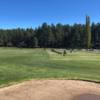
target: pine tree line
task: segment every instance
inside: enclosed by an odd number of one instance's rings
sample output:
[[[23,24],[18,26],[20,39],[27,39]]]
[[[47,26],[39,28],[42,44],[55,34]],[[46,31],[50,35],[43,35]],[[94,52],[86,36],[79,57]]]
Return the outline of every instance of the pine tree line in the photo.
[[[18,47],[33,48],[37,47],[46,48],[100,48],[100,23],[94,24],[93,22],[91,26],[90,23],[90,19],[87,15],[86,20],[86,25],[82,24],[66,25],[60,24],[60,23],[56,25],[52,24],[53,25],[49,25],[46,23],[44,23],[39,27],[35,29],[30,28],[26,29],[19,29],[21,28],[15,29],[8,29],[6,30],[0,29],[0,46],[9,47]]]

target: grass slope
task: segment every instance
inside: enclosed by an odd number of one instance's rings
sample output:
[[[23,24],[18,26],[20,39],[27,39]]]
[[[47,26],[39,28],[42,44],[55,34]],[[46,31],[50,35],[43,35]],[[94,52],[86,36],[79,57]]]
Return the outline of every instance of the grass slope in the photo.
[[[50,51],[48,48],[47,50],[41,49],[27,49],[9,48],[0,48],[0,85],[7,84],[14,82],[23,81],[21,80],[26,80],[34,78],[35,79],[58,78],[63,79],[61,78],[68,79],[80,79],[85,80],[96,81],[100,82],[100,54],[98,53],[92,52],[86,52],[82,51],[76,52],[70,54],[68,51],[68,54],[65,56],[59,55]]]

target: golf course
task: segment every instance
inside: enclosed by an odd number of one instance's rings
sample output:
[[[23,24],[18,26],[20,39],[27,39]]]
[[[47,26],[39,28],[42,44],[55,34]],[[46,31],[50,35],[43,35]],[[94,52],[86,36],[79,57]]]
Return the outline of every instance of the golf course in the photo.
[[[62,54],[58,54],[54,52],[53,53],[51,49],[28,49],[22,48],[24,49],[18,48],[2,48],[4,47],[0,48],[0,85],[1,87],[20,82],[33,79],[60,79],[79,80],[83,80],[87,81],[100,82],[100,50],[96,51],[78,50],[74,50],[71,54],[70,50],[66,50],[66,54],[64,57]],[[63,49],[56,49],[59,51],[63,52]]]
[[[1,10],[0,17],[0,100],[100,100],[100,0],[0,0],[0,12]]]

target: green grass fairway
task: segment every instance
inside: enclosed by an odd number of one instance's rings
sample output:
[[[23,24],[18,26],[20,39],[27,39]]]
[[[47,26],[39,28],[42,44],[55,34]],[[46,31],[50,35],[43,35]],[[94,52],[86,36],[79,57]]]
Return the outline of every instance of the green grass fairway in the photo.
[[[84,80],[95,81],[100,82],[100,55],[99,53],[91,52],[80,51],[74,52],[70,54],[68,50],[68,54],[65,56],[59,55],[53,52],[52,53],[50,49],[45,50],[43,49],[27,49],[9,48],[0,48],[0,85],[14,83],[12,82],[17,82],[30,79],[45,79],[49,78],[66,79],[77,79]]]

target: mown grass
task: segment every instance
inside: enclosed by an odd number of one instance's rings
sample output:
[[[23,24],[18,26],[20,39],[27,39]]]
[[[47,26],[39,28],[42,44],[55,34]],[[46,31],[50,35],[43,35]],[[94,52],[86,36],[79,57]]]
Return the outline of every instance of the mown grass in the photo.
[[[13,82],[17,82],[30,79],[49,79],[47,78],[55,79],[53,78],[60,79],[76,79],[93,81],[100,82],[100,55],[99,53],[91,52],[80,51],[71,53],[68,52],[66,56],[59,55],[50,51],[50,49],[45,50],[43,49],[27,49],[9,48],[0,48],[0,85],[7,84],[9,84]]]

